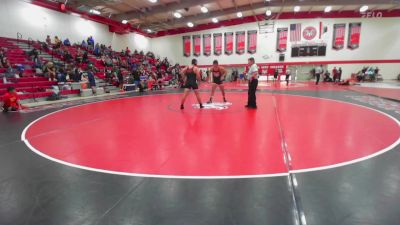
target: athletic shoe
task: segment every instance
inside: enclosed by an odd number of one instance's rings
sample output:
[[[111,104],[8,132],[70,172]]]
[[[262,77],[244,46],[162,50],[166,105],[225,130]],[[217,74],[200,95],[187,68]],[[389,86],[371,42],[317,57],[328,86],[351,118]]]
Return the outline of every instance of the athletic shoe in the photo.
[[[211,104],[212,102],[212,98],[210,98],[210,99],[207,103],[207,104]]]
[[[225,104],[227,101],[224,97],[223,100]]]
[[[204,108],[205,107],[201,104],[200,103],[200,108]]]
[[[180,109],[184,109],[184,105],[182,104],[181,103]]]

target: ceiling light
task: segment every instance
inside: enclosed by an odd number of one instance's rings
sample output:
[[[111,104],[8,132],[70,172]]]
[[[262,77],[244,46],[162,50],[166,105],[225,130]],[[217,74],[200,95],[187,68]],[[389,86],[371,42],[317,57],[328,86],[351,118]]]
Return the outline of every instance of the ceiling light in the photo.
[[[242,12],[238,12],[237,15],[237,17],[241,18],[243,16]]]
[[[201,12],[206,13],[208,12],[208,9],[204,6],[201,7]]]
[[[368,10],[369,7],[366,5],[365,5],[360,8],[360,12],[364,12]]]
[[[179,18],[178,19],[182,17],[182,15],[178,12],[176,12],[173,14],[175,18]]]
[[[271,10],[267,10],[266,12],[266,16],[271,16],[272,12]]]
[[[149,2],[154,3],[155,3],[159,0],[149,0]]]
[[[300,6],[295,6],[294,8],[294,12],[299,12],[300,10]]]
[[[189,27],[193,27],[195,25],[191,22],[188,22],[187,25]]]
[[[122,22],[123,24],[127,24],[129,22],[126,20],[122,20]]]
[[[147,29],[145,30],[149,33],[152,33],[152,30],[151,29]]]
[[[94,9],[90,9],[90,11],[88,11],[92,14],[99,15],[102,13],[99,11]]]
[[[218,23],[218,19],[216,18],[212,18],[212,22],[214,23]]]
[[[326,13],[330,12],[332,9],[332,7],[330,6],[326,6],[325,10],[323,11]]]

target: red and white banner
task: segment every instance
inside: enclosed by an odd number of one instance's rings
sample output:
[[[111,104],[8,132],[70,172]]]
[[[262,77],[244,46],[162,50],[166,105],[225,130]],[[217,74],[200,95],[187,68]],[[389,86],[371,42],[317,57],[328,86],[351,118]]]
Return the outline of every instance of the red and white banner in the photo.
[[[222,54],[222,33],[216,33],[214,34],[213,35],[213,41],[214,51],[214,55],[217,55],[218,56]]]
[[[183,53],[185,57],[190,57],[191,53],[191,37],[189,36],[183,36]]]
[[[288,28],[278,28],[277,31],[277,39],[276,50],[279,52],[285,52],[287,49],[288,32]]]
[[[227,32],[224,34],[225,38],[225,54],[227,55],[231,55],[233,52],[233,32]]]
[[[203,34],[203,55],[208,56],[212,55],[211,54],[211,34]]]
[[[349,26],[348,44],[348,48],[351,49],[355,49],[359,47],[360,43],[361,25],[361,23],[350,23]]]
[[[346,24],[334,24],[333,29],[333,41],[332,45],[333,49],[340,50],[344,48],[345,38]]]
[[[245,31],[240,31],[236,32],[236,54],[242,55],[245,51]]]
[[[194,35],[192,36],[193,40],[193,55],[196,56],[200,56],[201,52],[201,36],[199,35]]]
[[[251,31],[247,31],[247,52],[251,54],[252,54],[256,53],[257,47],[257,30],[249,30]]]

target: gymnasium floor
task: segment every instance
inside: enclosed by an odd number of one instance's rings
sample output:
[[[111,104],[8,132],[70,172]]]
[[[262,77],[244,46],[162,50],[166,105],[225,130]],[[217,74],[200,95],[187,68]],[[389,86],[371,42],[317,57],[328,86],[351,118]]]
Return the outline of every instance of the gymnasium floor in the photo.
[[[8,113],[0,116],[0,211],[0,225],[52,225],[56,224],[97,225],[279,225],[364,225],[368,224],[397,225],[400,220],[400,103],[385,96],[383,88],[374,93],[325,84],[298,83],[287,86],[277,83],[262,83],[257,94],[258,110],[244,109],[247,96],[245,84],[227,84],[227,104],[221,103],[221,94],[217,92],[214,99],[215,104],[207,105],[205,109],[198,110],[194,95],[190,95],[183,111],[179,110],[180,90],[154,92],[149,94],[127,93],[112,99],[95,99],[35,108],[19,113]],[[203,102],[209,98],[209,84],[203,84],[201,89]]]

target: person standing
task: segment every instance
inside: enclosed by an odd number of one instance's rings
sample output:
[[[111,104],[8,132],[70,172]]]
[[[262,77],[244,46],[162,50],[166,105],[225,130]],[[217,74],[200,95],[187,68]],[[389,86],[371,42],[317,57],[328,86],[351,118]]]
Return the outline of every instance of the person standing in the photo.
[[[252,57],[248,59],[248,68],[249,68],[246,75],[249,82],[248,89],[248,101],[246,106],[245,104],[245,107],[255,109],[257,108],[256,99],[256,91],[258,84],[258,67],[255,63],[255,61],[253,57]]]
[[[201,80],[200,71],[198,67],[197,66],[197,61],[196,59],[192,59],[192,65],[190,66],[185,67],[181,72],[183,77],[184,83],[184,93],[182,99],[180,108],[184,110],[184,104],[189,92],[191,88],[194,92],[198,101],[200,108],[204,108],[202,104],[200,96],[198,90],[198,84]]]
[[[333,78],[333,82],[335,82],[336,83],[338,79],[338,71],[335,66],[334,69],[332,71]]]
[[[279,73],[278,69],[275,68],[274,71],[274,81],[277,81],[278,79]]]
[[[318,86],[320,79],[321,75],[323,72],[322,65],[320,65],[315,68],[316,86],[317,84]]]
[[[223,82],[227,73],[225,69],[222,67],[218,65],[218,61],[216,60],[213,61],[213,66],[210,70],[210,74],[212,75],[212,86],[211,95],[209,101],[207,102],[208,104],[212,103],[212,99],[214,95],[215,91],[217,87],[218,86],[221,91],[223,97],[223,101],[226,102],[224,87]]]
[[[286,80],[285,78],[287,86],[289,85],[290,78],[291,74],[291,70],[289,69],[287,69],[286,72]]]
[[[338,72],[338,79],[340,83],[342,79],[341,80],[342,74],[342,69],[343,68],[339,67]]]

